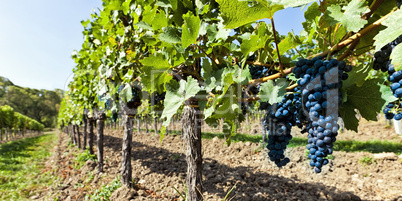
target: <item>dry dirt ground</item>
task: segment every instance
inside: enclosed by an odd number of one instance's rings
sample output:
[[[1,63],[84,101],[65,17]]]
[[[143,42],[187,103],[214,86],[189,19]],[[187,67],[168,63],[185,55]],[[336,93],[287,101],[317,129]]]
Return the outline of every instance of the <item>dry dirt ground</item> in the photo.
[[[278,168],[272,163],[267,160],[265,151],[259,152],[260,148],[259,144],[247,142],[232,143],[228,148],[221,139],[215,138],[211,140],[203,140],[203,195],[205,200],[222,200],[234,186],[234,190],[227,196],[233,200],[402,200],[402,161],[398,159],[386,159],[374,160],[370,165],[359,162],[363,157],[374,155],[366,152],[349,153],[343,152],[334,152],[335,159],[325,166],[321,174],[315,174],[309,166],[304,147],[288,148],[286,152],[291,161],[286,167]],[[133,177],[136,184],[135,189],[128,189],[120,188],[112,194],[111,200],[182,200],[174,187],[184,194],[186,165],[185,156],[185,146],[180,136],[167,135],[160,144],[160,137],[151,134],[133,133]],[[66,134],[61,133],[54,154],[47,163],[47,170],[60,177],[57,182],[37,198],[41,200],[85,200],[85,195],[91,194],[102,186],[108,184],[119,174],[120,168],[122,138],[123,132],[119,130],[105,130],[104,171],[101,175],[96,173],[96,163],[88,160],[80,170],[73,168],[77,152],[82,152],[74,148],[68,148],[68,138]],[[366,130],[375,133],[375,129],[369,128],[369,123]],[[377,125],[381,131],[386,128]]]

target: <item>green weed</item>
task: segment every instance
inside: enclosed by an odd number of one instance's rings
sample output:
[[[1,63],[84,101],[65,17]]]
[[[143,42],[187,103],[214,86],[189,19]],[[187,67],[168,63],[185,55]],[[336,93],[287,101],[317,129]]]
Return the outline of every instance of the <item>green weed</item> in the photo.
[[[88,173],[87,179],[83,182],[86,184],[87,184],[93,180],[95,176],[94,173],[95,172],[88,172],[87,175]]]
[[[184,192],[185,190],[184,195],[177,189],[178,188],[172,187],[179,195],[183,200],[187,201],[188,191],[186,190],[188,190],[186,185],[183,181],[184,190]],[[230,189],[222,200],[222,201],[226,201],[231,193],[236,187],[236,186],[238,183],[237,181],[231,189]],[[234,198],[234,196],[230,199],[228,200],[230,200]],[[201,200],[206,200],[203,196],[203,199]]]
[[[117,189],[121,187],[120,176],[120,175],[114,179],[110,184],[106,185],[105,185],[100,189],[96,190],[92,195],[87,195],[85,198],[86,201],[88,200],[95,201],[109,201],[110,199],[111,194]]]
[[[79,169],[85,164],[85,162],[89,160],[96,161],[96,155],[92,154],[89,153],[89,149],[88,149],[81,153],[78,153],[75,159],[75,161],[74,168]]]
[[[400,142],[393,142],[376,140],[366,141],[354,141],[356,140],[350,141],[339,140],[335,142],[334,146],[334,150],[339,150],[348,152],[352,152],[363,151],[372,153],[393,152],[397,154],[401,154],[402,152],[402,143]]]
[[[371,165],[373,162],[373,157],[365,156],[366,157],[362,157],[359,161],[361,164],[366,165]]]

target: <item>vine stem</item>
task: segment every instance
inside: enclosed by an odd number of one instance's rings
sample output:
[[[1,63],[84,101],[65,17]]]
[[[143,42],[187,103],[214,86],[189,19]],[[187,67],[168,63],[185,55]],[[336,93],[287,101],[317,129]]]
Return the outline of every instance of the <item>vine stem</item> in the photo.
[[[391,12],[381,18],[372,24],[368,26],[362,30],[343,41],[334,46],[330,49],[318,55],[319,56],[326,56],[328,53],[340,50],[342,49],[356,40],[361,38],[372,31],[381,26],[382,22],[388,18],[388,17],[394,13],[394,11],[391,11]]]
[[[365,20],[367,20],[378,8],[384,1],[385,0],[376,0],[371,4],[370,9],[370,11],[362,15],[364,16],[360,17]]]
[[[339,62],[341,60],[343,60],[349,56],[357,46],[359,44],[360,40],[361,39],[358,39],[352,43],[349,47],[345,53],[338,57]]]
[[[274,39],[276,46],[276,48],[278,56],[280,71],[280,73],[284,74],[282,62],[281,63],[281,58],[279,49],[278,42],[277,40],[275,27],[274,20],[272,17],[271,20],[273,31]]]
[[[213,61],[218,65],[220,64],[219,60],[214,56],[216,55],[210,54],[212,55],[208,55],[198,44],[195,44],[195,45],[199,50]]]
[[[330,53],[340,50],[344,48],[353,42],[361,38],[367,34],[381,26],[382,22],[388,18],[389,16],[393,14],[395,10],[394,10],[389,13],[378,20],[357,33],[342,41],[328,50],[319,54],[313,56],[320,56],[324,57],[328,55]],[[284,76],[291,73],[294,67],[290,67],[292,68],[284,69],[283,74],[281,73],[274,74],[270,76],[257,79],[249,80],[251,81],[247,84],[254,84],[268,81],[269,80],[273,80]]]

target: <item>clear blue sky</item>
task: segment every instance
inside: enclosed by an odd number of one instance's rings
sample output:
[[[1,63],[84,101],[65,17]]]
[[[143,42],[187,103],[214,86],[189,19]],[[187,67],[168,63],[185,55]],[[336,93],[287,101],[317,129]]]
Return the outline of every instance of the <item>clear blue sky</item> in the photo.
[[[47,89],[52,90],[56,88],[66,89],[68,82],[75,64],[71,57],[72,50],[79,50],[83,41],[81,20],[89,19],[92,9],[100,8],[102,4],[102,0],[66,0],[62,1],[54,0],[0,0],[0,76],[8,78],[15,84],[20,86],[41,89]],[[301,22],[304,21],[303,11],[298,8],[290,8],[277,12],[274,16],[276,27],[280,34],[286,34],[293,29],[296,34],[300,32],[302,28]]]

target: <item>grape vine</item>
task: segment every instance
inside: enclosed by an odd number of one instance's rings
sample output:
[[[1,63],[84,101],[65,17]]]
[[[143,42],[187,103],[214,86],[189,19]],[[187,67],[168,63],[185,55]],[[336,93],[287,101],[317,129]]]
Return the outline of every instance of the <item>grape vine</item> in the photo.
[[[201,128],[191,129],[203,119],[212,127],[223,121],[225,135],[228,144],[253,103],[260,100],[260,109],[268,111],[263,123],[268,133],[268,158],[281,168],[291,161],[285,155],[285,150],[292,138],[291,128],[297,126],[307,133],[310,164],[318,174],[329,161],[327,155],[332,154],[339,127],[337,120],[341,116],[345,121],[345,128],[356,131],[359,123],[354,111],[359,111],[366,120],[376,120],[376,113],[384,109],[387,117],[400,119],[402,68],[399,61],[401,49],[400,40],[392,41],[402,33],[398,26],[402,11],[396,8],[402,2],[369,1],[351,0],[341,4],[335,1],[278,1],[274,3],[220,0],[190,1],[141,1],[121,0],[120,2],[103,0],[103,8],[83,23],[85,40],[80,50],[72,54],[76,63],[73,80],[70,84],[59,113],[59,125],[81,125],[86,118],[96,117],[96,111],[100,111],[102,119],[96,119],[102,124],[105,119],[115,121],[122,115],[126,115],[125,122],[124,164],[130,164],[132,120],[133,115],[144,117],[152,116],[155,124],[158,119],[163,121],[161,132],[162,138],[173,117],[184,115],[182,131],[188,141],[188,180],[196,183],[187,185],[189,200],[200,200],[202,196],[202,161],[200,148],[201,138],[196,136],[201,133]],[[275,30],[273,16],[276,11],[289,7],[298,7],[308,5],[302,33],[281,35]],[[373,63],[374,69],[389,72],[390,88],[383,88],[384,79],[370,77],[364,66]],[[127,165],[122,172],[122,182],[130,186],[131,169]],[[389,43],[372,61],[372,47],[381,47]],[[122,105],[137,111],[133,113],[127,113]],[[89,110],[88,115],[83,115],[83,109]],[[395,101],[392,92],[399,99]],[[393,37],[383,37],[390,33]]]

